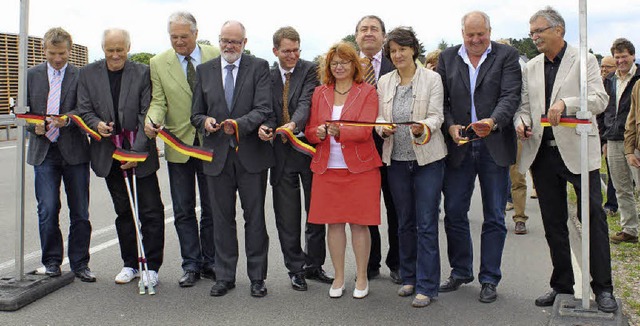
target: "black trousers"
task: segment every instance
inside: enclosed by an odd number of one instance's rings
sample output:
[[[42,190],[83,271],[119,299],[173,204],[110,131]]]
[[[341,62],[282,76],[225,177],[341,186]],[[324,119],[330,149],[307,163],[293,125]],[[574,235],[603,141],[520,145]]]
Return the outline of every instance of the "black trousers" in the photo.
[[[383,197],[386,209],[388,228],[388,234],[389,248],[385,262],[389,269],[397,271],[399,268],[399,255],[398,232],[398,221],[395,206],[393,202],[387,176],[388,175],[386,166],[382,166],[380,169],[381,175],[381,185]],[[368,266],[368,270],[380,269],[381,265],[382,254],[381,253],[381,238],[378,226],[369,226],[371,237],[371,248]]]
[[[267,264],[269,240],[266,229],[264,208],[267,182],[267,169],[257,173],[249,173],[241,164],[234,150],[229,151],[222,173],[216,176],[207,176],[207,181],[213,213],[216,269],[217,280],[235,282],[238,256],[238,244],[236,222],[236,192],[239,193],[241,204],[244,214],[245,248],[247,260],[247,271],[250,281],[264,280],[267,275]]]
[[[545,234],[549,246],[553,269],[550,282],[550,287],[561,293],[573,293],[574,278],[571,261],[571,254],[568,225],[567,192],[567,182],[571,183],[576,191],[577,199],[582,191],[580,175],[571,173],[564,163],[557,147],[547,145],[543,143],[531,167],[531,172],[538,196]],[[592,280],[591,284],[594,294],[613,290],[611,272],[610,249],[606,216],[602,206],[602,200],[599,170],[589,172],[589,196],[590,242],[590,269]]]
[[[149,270],[158,271],[163,261],[164,237],[164,208],[161,198],[160,190],[156,173],[141,178],[136,176],[136,181],[138,200],[138,209],[141,226],[142,239]],[[121,256],[125,267],[138,268],[138,258],[136,234],[135,226],[127,190],[122,171],[120,162],[113,160],[111,170],[105,179],[117,215],[115,223],[120,245]],[[133,187],[131,170],[127,170],[129,183]]]

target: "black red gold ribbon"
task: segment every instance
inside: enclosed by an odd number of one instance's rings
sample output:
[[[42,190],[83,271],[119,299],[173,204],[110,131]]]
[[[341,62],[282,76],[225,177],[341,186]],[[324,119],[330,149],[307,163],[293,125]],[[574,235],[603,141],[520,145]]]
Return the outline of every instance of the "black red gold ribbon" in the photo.
[[[276,129],[275,133],[282,136],[280,137],[284,137],[289,140],[290,143],[295,150],[301,153],[309,156],[313,156],[317,150],[312,146],[305,143],[295,136],[291,130],[292,129],[286,128],[281,127]]]
[[[351,120],[327,120],[326,123],[337,123],[346,126],[372,127],[376,127],[376,126],[392,128],[401,125],[408,125],[419,124],[423,125],[426,136],[424,140],[420,142],[416,142],[414,139],[414,143],[418,145],[423,145],[429,142],[431,138],[431,132],[427,125],[423,123],[419,122],[412,121],[394,122],[363,122]]]
[[[578,125],[583,124],[590,124],[592,120],[588,119],[579,119],[571,117],[561,117],[560,119],[559,126],[570,127],[574,128]],[[543,116],[541,119],[541,125],[542,127],[546,127],[551,126],[551,125],[547,117]]]
[[[238,152],[239,140],[239,134],[238,129],[239,129],[237,121],[232,119],[228,119],[230,120],[226,120],[222,123],[227,123],[231,124],[234,130],[236,141],[235,151]]]
[[[32,124],[36,124],[41,123],[45,121],[46,117],[59,117],[63,119],[70,119],[80,128],[84,131],[92,138],[96,140],[100,140],[102,138],[100,134],[88,127],[81,117],[77,115],[42,115],[30,113],[24,114],[16,114],[16,118],[24,119],[27,123]]]
[[[148,153],[144,152],[138,152],[127,150],[120,148],[116,148],[113,154],[112,153],[112,158],[117,160],[121,162],[144,162],[148,156]]]
[[[172,133],[165,128],[161,127],[158,133],[158,137],[163,140],[165,144],[182,154],[199,159],[204,161],[211,162],[213,159],[213,150],[207,148],[188,145],[183,142]]]

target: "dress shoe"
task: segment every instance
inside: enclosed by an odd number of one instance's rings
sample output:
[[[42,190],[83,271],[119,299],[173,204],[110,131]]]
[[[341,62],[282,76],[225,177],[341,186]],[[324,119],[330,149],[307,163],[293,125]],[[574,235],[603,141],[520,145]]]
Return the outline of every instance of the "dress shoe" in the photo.
[[[367,272],[367,278],[370,279],[368,280],[377,278],[380,274],[380,269],[378,268],[374,269],[368,269]]]
[[[463,279],[456,279],[451,276],[439,286],[439,292],[447,292],[456,291],[461,285],[469,283],[473,281],[475,277],[471,277]]]
[[[200,279],[201,276],[200,273],[192,271],[185,271],[183,275],[179,280],[179,286],[184,288],[186,287],[190,287],[194,286],[196,282]]]
[[[369,291],[369,284],[367,280],[366,286],[364,290],[360,290],[355,287],[354,288],[353,294],[353,298],[360,299],[364,298],[368,295]]]
[[[59,265],[57,264],[50,264],[45,267],[45,275],[46,275],[50,277],[57,277],[61,276],[61,269]]]
[[[295,290],[300,291],[307,291],[308,287],[304,277],[302,274],[294,274],[290,276],[292,288]]]
[[[632,243],[636,243],[638,242],[638,238],[637,236],[633,236],[627,233],[623,232],[617,232],[616,234],[610,237],[611,244],[612,243],[617,244],[623,242]]]
[[[615,312],[618,308],[618,306],[615,298],[611,292],[604,291],[602,292],[596,296],[596,302],[598,306],[598,309],[603,312],[610,313]]]
[[[393,283],[396,284],[402,284],[403,281],[399,274],[398,270],[391,270],[390,273],[390,277]]]
[[[520,235],[527,234],[527,231],[525,222],[519,221],[515,223],[515,234]]]
[[[260,281],[251,281],[250,290],[250,292],[251,296],[256,297],[263,297],[267,295],[267,289],[264,281],[262,280],[258,280]]]
[[[479,297],[479,301],[485,303],[491,303],[497,300],[497,295],[496,286],[492,284],[488,283],[483,283]]]
[[[211,267],[204,267],[206,268],[202,268],[200,275],[203,278],[209,279],[215,281],[216,279],[216,275],[214,269]]]
[[[556,290],[552,289],[552,290],[539,297],[535,300],[535,305],[541,307],[552,306],[554,303],[556,297],[559,293]]]
[[[96,282],[96,278],[94,274],[92,273],[88,267],[85,267],[78,270],[74,271],[75,276],[79,278],[80,278],[81,281],[86,282]]]
[[[411,305],[414,307],[419,308],[420,308],[428,306],[431,302],[431,297],[419,294],[414,298]]]
[[[235,283],[233,282],[221,281],[216,281],[216,282],[212,287],[210,291],[210,295],[213,296],[223,296],[227,294],[228,290],[235,288]]]
[[[332,298],[338,298],[342,297],[343,293],[345,289],[345,285],[343,282],[343,285],[339,288],[333,288],[331,285],[329,292],[329,297]]]
[[[321,268],[317,268],[315,269],[309,269],[305,272],[307,281],[308,280],[316,280],[326,284],[332,284],[334,278],[330,276]]]

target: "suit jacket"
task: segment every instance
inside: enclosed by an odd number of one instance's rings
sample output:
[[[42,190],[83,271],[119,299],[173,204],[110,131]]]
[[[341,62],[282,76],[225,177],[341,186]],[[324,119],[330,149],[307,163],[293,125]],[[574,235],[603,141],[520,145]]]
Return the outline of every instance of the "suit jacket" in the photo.
[[[271,85],[268,61],[244,53],[240,60],[240,65],[235,83],[232,107],[228,109],[225,99],[221,68],[221,58],[217,57],[210,61],[197,66],[197,81],[193,98],[191,123],[202,132],[204,136],[203,145],[214,150],[214,158],[212,162],[205,162],[203,166],[203,172],[208,175],[217,176],[222,172],[229,150],[234,150],[229,146],[231,139],[235,139],[236,135],[226,135],[222,129],[207,135],[203,125],[207,117],[214,117],[218,123],[228,119],[234,119],[238,125],[239,144],[237,154],[240,162],[249,173],[257,173],[274,165],[273,152],[269,143],[259,139],[257,130],[269,117],[272,111]]]
[[[297,63],[290,78],[290,84],[288,98],[288,109],[291,120],[296,123],[296,129],[299,131],[304,131],[309,115],[311,104],[311,98],[315,88],[319,83],[317,73],[317,64],[300,59]],[[271,67],[272,102],[273,110],[269,120],[264,124],[274,129],[284,124],[283,117],[283,84],[279,66]],[[289,143],[284,143],[277,138],[273,143],[275,158],[275,165],[271,170],[270,175],[271,185],[276,184],[280,178],[285,164],[289,164],[286,159],[288,153],[295,152]],[[302,137],[301,140],[306,142],[306,137]]]
[[[475,85],[474,98],[475,107],[478,120],[486,118],[493,118],[498,128],[491,132],[484,140],[490,154],[497,165],[505,167],[515,163],[516,149],[516,137],[512,122],[513,117],[520,103],[521,89],[521,68],[519,62],[519,55],[516,49],[507,45],[491,42],[492,49],[480,67]],[[441,53],[438,64],[437,71],[441,75],[444,88],[444,115],[443,132],[446,136],[449,154],[448,163],[459,167],[470,145],[457,146],[450,136],[448,130],[453,125],[468,126],[471,122],[471,113],[470,82],[468,66],[458,54],[461,44],[447,49]]]
[[[514,118],[514,127],[521,124],[521,117],[531,129],[533,134],[530,139],[523,141],[519,167],[520,173],[526,173],[536,156],[542,140],[543,130],[540,121],[541,116],[545,113],[545,89],[544,54],[540,54],[528,62],[524,71],[522,89],[522,103]],[[564,114],[569,115],[575,115],[580,109],[580,65],[579,50],[567,44],[567,48],[558,69],[551,96],[551,105],[559,100],[563,100],[566,106]],[[601,164],[600,143],[595,115],[604,111],[609,98],[604,89],[597,61],[593,54],[588,54],[587,73],[588,110],[593,114],[592,121],[592,129],[588,139],[588,150],[589,154],[588,163],[590,171],[600,168]],[[552,128],[558,149],[565,164],[571,173],[579,174],[581,165],[580,154],[580,137],[575,128],[557,126]]]
[[[155,140],[148,139],[144,133],[144,121],[150,102],[150,85],[149,68],[145,65],[130,61],[126,61],[122,76],[118,107],[118,117],[114,116],[114,109],[107,68],[105,60],[100,60],[81,68],[78,86],[78,110],[86,124],[95,131],[99,122],[112,122],[118,119],[123,130],[136,131],[136,137],[131,149],[138,152],[148,152],[150,156],[143,162],[138,163],[136,174],[140,177],[144,177],[154,173],[159,167],[158,157]],[[103,138],[99,141],[92,141],[90,146],[91,158],[91,166],[96,175],[100,177],[106,177],[110,172],[113,160],[112,155],[116,147],[110,138]]]
[[[59,150],[66,163],[73,165],[89,162],[89,143],[86,135],[74,123],[70,123],[68,126],[61,128],[57,141]],[[47,63],[45,62],[29,69],[27,79],[27,105],[30,109],[30,113],[41,114],[46,114],[49,89],[49,83],[47,69]],[[76,94],[78,79],[78,68],[68,63],[62,82],[60,98],[60,114],[75,114],[76,100]],[[29,145],[27,155],[27,163],[31,165],[40,165],[44,160],[48,151],[50,143],[49,139],[44,135],[36,135],[34,126],[31,125],[26,128],[31,134],[29,138]]]
[[[395,66],[393,64],[390,59],[389,60],[383,52],[381,63],[381,65],[378,77],[378,82],[380,81],[381,77],[395,70]],[[379,134],[374,131],[374,141],[379,155],[382,155],[383,149],[384,140]]]
[[[177,56],[172,48],[151,58],[150,63],[150,72],[152,87],[152,97],[147,117],[152,119],[155,123],[162,124],[182,141],[191,146],[194,142],[196,131],[190,122],[192,99],[192,92]],[[165,150],[165,160],[174,163],[185,163],[189,158],[166,145]],[[201,56],[201,64],[208,61],[219,55],[218,49],[208,45],[199,44]]]
[[[372,128],[352,126],[340,126],[340,136],[335,140],[340,143],[345,162],[350,172],[355,173],[361,173],[382,166],[382,162],[376,148],[373,138]],[[320,85],[315,89],[312,99],[311,115],[305,131],[307,137],[310,143],[316,144],[316,152],[312,159],[311,169],[314,173],[322,174],[327,170],[330,151],[330,135],[323,140],[319,139],[316,134],[317,127],[324,124],[327,120],[331,120],[334,101],[334,85]],[[355,120],[363,122],[375,122],[378,112],[378,96],[374,87],[366,83],[354,84],[348,95],[343,107],[340,119],[345,120]]]

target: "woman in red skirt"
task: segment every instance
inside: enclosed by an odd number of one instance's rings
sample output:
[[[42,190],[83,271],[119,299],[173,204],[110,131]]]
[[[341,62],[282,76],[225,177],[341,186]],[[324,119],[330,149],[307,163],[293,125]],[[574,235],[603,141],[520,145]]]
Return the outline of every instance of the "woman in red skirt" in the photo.
[[[320,69],[323,84],[315,89],[312,99],[311,113],[305,132],[308,140],[316,146],[316,152],[312,160],[311,169],[314,174],[311,193],[311,202],[308,222],[318,224],[329,224],[327,240],[332,261],[335,271],[335,278],[329,293],[332,298],[341,297],[345,288],[345,277],[344,272],[346,240],[345,225],[350,224],[352,243],[356,261],[356,282],[353,294],[354,298],[364,298],[368,293],[367,267],[371,243],[368,225],[380,225],[380,175],[379,168],[382,164],[373,140],[371,127],[350,126],[339,123],[326,123],[330,120],[346,120],[364,122],[374,122],[378,112],[378,98],[375,88],[363,81],[363,68],[355,49],[350,43],[342,42],[331,47]]]

